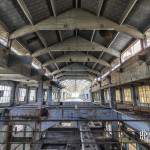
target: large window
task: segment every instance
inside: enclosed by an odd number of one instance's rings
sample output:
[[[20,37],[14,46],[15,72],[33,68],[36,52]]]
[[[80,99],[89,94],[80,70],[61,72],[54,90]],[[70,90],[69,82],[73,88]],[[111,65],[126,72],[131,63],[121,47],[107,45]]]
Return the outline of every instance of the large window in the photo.
[[[143,48],[141,48],[141,44],[140,40],[136,41],[135,43],[130,46],[132,47],[130,47],[122,53],[121,58],[122,62],[126,61],[128,59],[133,56],[137,53]]]
[[[26,95],[26,89],[24,88],[19,88],[19,91],[18,100],[22,102],[25,101]]]
[[[138,87],[139,95],[140,104],[141,103],[150,103],[150,86],[146,85],[147,86],[142,86]]]
[[[117,102],[121,102],[120,95],[120,90],[118,88],[116,91],[116,100]]]
[[[29,95],[29,101],[35,101],[36,99],[36,89],[31,89]]]
[[[131,89],[129,88],[125,88],[124,90],[124,94],[125,102],[132,102]]]
[[[4,85],[0,85],[0,103],[9,103],[10,102],[11,94],[12,87]]]

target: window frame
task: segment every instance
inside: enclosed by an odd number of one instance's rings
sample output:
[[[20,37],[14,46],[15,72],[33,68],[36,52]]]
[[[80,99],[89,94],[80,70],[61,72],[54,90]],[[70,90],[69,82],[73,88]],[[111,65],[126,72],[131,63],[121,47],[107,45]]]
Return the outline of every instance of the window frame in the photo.
[[[36,102],[37,94],[37,89],[35,88],[30,88],[29,91],[28,101],[31,102]],[[30,96],[31,96],[31,91],[34,91],[35,93],[34,97],[35,95],[35,99],[33,101]]]
[[[135,55],[141,51],[142,51],[142,45],[140,40],[137,40],[131,44],[126,50],[121,53],[121,62],[123,63]],[[135,47],[137,46],[140,46],[138,50],[137,48],[135,51]],[[137,45],[138,42],[139,45]],[[128,56],[123,56],[126,55]],[[129,53],[131,54],[128,54]]]
[[[142,85],[138,86],[138,97],[140,105],[146,105],[146,104],[150,105],[150,85]]]
[[[12,95],[13,87],[9,84],[5,84],[1,83],[0,86],[1,87],[3,88],[0,90],[4,91],[3,94],[2,98],[1,96],[0,98],[0,106],[1,105],[10,104],[11,102]],[[8,88],[10,88],[9,94],[8,92]],[[4,96],[5,93],[7,95]],[[5,101],[3,102],[1,102],[1,101]],[[7,89],[7,90],[6,91],[6,89]],[[4,98],[5,99],[3,99],[3,98]],[[6,101],[6,99],[7,99],[7,100]],[[1,99],[2,99],[2,100],[1,100]]]
[[[19,87],[18,90],[18,94],[17,98],[18,96],[18,101],[19,103],[23,103],[26,102],[27,98],[27,89],[26,87]],[[24,100],[20,100],[20,94],[20,90],[24,90],[26,91],[25,93]],[[21,93],[22,94],[23,91]],[[22,97],[22,96],[21,95],[21,97]]]
[[[131,92],[131,88],[130,87],[126,87],[123,89],[123,94],[124,94],[124,101],[125,103],[133,103],[133,100],[132,100],[132,92]],[[130,98],[130,100],[126,100],[126,97]],[[130,91],[130,93],[128,93],[128,94],[126,93],[127,90],[129,92]],[[127,94],[127,95],[126,94]],[[128,95],[128,96],[127,96]],[[130,96],[130,97],[129,96]]]

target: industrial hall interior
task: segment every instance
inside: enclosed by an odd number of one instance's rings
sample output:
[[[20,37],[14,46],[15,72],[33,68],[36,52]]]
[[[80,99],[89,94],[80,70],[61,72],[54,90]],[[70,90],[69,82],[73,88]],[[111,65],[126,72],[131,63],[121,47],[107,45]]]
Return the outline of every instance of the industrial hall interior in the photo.
[[[150,0],[0,0],[0,150],[150,150]]]

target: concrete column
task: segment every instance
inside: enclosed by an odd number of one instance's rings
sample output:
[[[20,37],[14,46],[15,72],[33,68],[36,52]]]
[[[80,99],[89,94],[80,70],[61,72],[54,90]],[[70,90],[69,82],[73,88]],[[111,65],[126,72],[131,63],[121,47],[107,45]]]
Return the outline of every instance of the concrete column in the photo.
[[[124,90],[123,92],[123,87],[120,87],[119,92],[120,90],[120,99],[122,104],[124,101],[124,92],[123,94]]]
[[[52,103],[52,86],[50,86],[52,85],[48,86],[47,93],[48,105],[51,105]]]
[[[16,96],[17,86],[18,82],[13,82],[13,88],[11,93],[10,106],[14,106],[17,98]]]
[[[58,89],[58,102],[60,102],[61,96],[61,91],[59,87]]]
[[[109,90],[111,103],[110,101],[110,107],[113,109],[117,108],[116,107],[116,97],[115,88],[114,87],[110,87]]]
[[[30,89],[28,86],[26,89],[26,101],[25,99],[26,103],[29,103]]]
[[[101,104],[104,105],[105,105],[105,104],[104,91],[104,89],[102,89],[100,90],[101,98]]]
[[[100,88],[102,87],[101,82],[99,82],[100,90],[99,92],[101,105],[104,105],[105,104],[104,95],[104,90]]]
[[[131,85],[131,95],[134,107],[135,106],[137,106],[137,96],[138,98],[137,93],[137,89],[135,85]]]
[[[6,145],[6,150],[11,150],[11,144],[12,134],[13,126],[9,124],[8,125],[7,132]]]
[[[117,108],[116,107],[116,96],[115,87],[112,87],[111,83],[112,85],[111,80],[111,76],[108,77],[110,87],[109,87],[110,101],[110,107],[113,109]]]
[[[39,84],[37,91],[37,102],[38,102],[42,103],[44,100],[44,94],[43,85],[43,81],[40,81]]]
[[[13,126],[10,121],[9,113],[8,111],[6,115],[5,113],[5,117],[7,117],[4,119],[8,120],[7,125],[7,130],[6,141],[6,145],[5,150],[11,150],[11,144],[12,136]]]
[[[116,107],[116,96],[115,87],[112,87],[111,76],[108,77],[110,87],[109,87],[110,101],[110,107],[113,109],[117,108]],[[113,121],[111,124],[112,132],[112,139],[117,140],[118,138],[118,131],[117,133],[118,129],[118,122],[117,121]]]
[[[26,128],[27,128],[25,124],[24,126],[23,133],[23,137],[26,137]],[[23,144],[23,150],[26,150],[26,144]]]

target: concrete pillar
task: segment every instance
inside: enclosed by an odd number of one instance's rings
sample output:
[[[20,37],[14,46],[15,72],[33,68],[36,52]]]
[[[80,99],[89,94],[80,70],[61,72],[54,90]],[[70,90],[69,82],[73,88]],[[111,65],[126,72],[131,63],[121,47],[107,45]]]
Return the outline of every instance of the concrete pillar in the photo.
[[[11,150],[11,145],[10,142],[11,144],[12,134],[13,126],[9,124],[8,125],[7,132],[6,145],[6,150]]]
[[[134,107],[135,106],[137,106],[137,102],[138,96],[137,89],[135,85],[131,85],[131,95]]]
[[[104,91],[104,89],[102,89],[100,90],[101,98],[101,104],[104,105],[105,105],[105,104]]]
[[[124,94],[123,87],[120,87],[119,92],[120,90],[120,98],[122,104],[124,101]]]
[[[17,87],[18,82],[13,82],[13,88],[11,93],[10,106],[14,106],[17,99],[16,95]]]
[[[104,105],[105,104],[104,95],[104,90],[100,88],[102,87],[101,82],[99,82],[100,89],[99,92],[100,99],[101,105]]]
[[[115,88],[114,87],[110,87],[109,90],[110,95],[110,99],[111,103],[110,101],[110,107],[113,109],[117,108],[116,107],[116,97]]]
[[[26,103],[29,103],[30,89],[28,86],[26,89],[26,100],[25,98]]]
[[[38,102],[42,103],[44,100],[44,94],[43,85],[43,81],[40,81],[39,84],[37,91],[37,102]]]
[[[27,128],[25,124],[24,126],[23,133],[23,137],[26,137],[26,128]],[[23,144],[23,150],[26,150],[26,144]]]
[[[52,87],[53,86],[49,85],[47,91],[47,95],[48,105],[51,105],[52,103]]]
[[[110,101],[110,107],[113,109],[117,108],[116,107],[116,92],[115,87],[112,87],[111,83],[112,85],[111,80],[111,76],[108,77],[110,87],[109,87]]]
[[[117,108],[116,107],[116,96],[115,87],[112,87],[111,76],[108,77],[110,87],[109,87],[110,101],[110,107],[113,109]],[[118,122],[116,121],[112,121],[111,125],[112,131],[112,139],[117,140],[118,138],[118,131],[117,133],[118,129]]]
[[[4,119],[8,120],[7,125],[7,130],[6,141],[6,145],[5,150],[11,150],[11,144],[12,136],[13,126],[10,121],[9,113],[8,111],[6,115],[5,113],[5,117],[7,117]]]
[[[60,102],[61,98],[61,90],[62,89],[58,88],[58,102]]]

